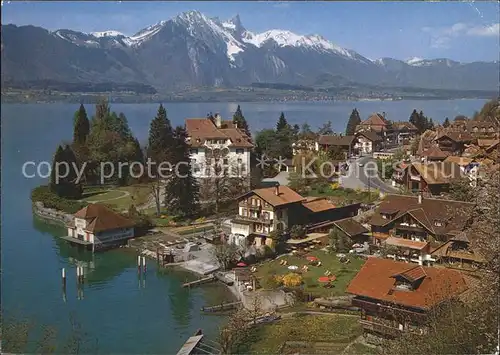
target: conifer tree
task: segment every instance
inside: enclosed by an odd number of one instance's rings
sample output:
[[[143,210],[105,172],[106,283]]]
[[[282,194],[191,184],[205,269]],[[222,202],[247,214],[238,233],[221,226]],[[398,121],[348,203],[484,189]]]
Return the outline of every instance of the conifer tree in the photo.
[[[57,171],[57,163],[63,162],[64,160],[64,151],[61,145],[60,144],[57,148],[53,159],[49,186],[51,191],[55,193],[59,196],[61,195],[59,181],[57,181],[57,175],[56,177]]]
[[[443,127],[446,128],[448,128],[450,125],[449,119],[450,118],[446,117],[443,123]]]
[[[413,124],[418,130],[419,128],[419,133],[422,133],[420,132],[419,123],[419,115],[415,108],[411,114],[409,120],[409,122]]]
[[[78,111],[75,112],[74,119],[74,127],[73,142],[79,144],[84,144],[86,140],[90,130],[90,125],[85,108],[83,104],[81,104]]]
[[[283,112],[281,112],[279,119],[277,123],[276,130],[277,132],[282,131],[290,127],[287,121]]]
[[[239,104],[233,116],[233,123],[237,125],[238,129],[242,130],[247,136],[251,138],[251,133],[248,124],[243,114]]]
[[[354,135],[355,133],[356,127],[361,123],[361,119],[358,111],[355,107],[352,112],[349,118],[346,129],[346,135]]]
[[[147,158],[153,162],[151,172],[154,175],[149,177],[153,179],[151,186],[151,191],[155,199],[156,209],[157,216],[161,211],[161,183],[158,169],[160,164],[163,162],[169,162],[172,164],[173,153],[172,149],[173,143],[173,133],[171,124],[167,116],[167,112],[161,103],[156,116],[151,122],[148,141],[147,154]]]
[[[81,197],[82,191],[81,183],[77,181],[77,174],[75,168],[77,165],[76,156],[67,144],[64,149],[61,145],[59,145],[54,156],[50,179],[50,190],[62,198],[77,199]]]
[[[150,126],[147,151],[148,149],[148,156],[152,161],[159,162],[169,158],[169,150],[172,145],[173,133],[171,124],[169,119],[168,119],[166,110],[161,103],[156,116],[151,122]]]
[[[164,202],[166,207],[173,213],[180,216],[187,217],[195,215],[197,211],[199,198],[199,186],[191,171],[190,160],[189,146],[186,141],[187,133],[184,127],[179,126],[173,131],[172,150],[172,159],[176,167],[175,172],[169,180],[165,190],[165,198]]]

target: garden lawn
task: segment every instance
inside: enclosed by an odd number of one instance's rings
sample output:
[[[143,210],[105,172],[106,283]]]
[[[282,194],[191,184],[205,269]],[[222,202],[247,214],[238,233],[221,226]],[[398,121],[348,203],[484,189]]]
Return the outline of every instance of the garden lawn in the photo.
[[[287,267],[294,264],[300,268],[296,272],[300,272],[300,269],[304,265],[309,265],[309,271],[301,274],[304,279],[303,288],[305,292],[311,293],[318,296],[335,296],[344,295],[348,285],[360,269],[364,262],[361,258],[347,254],[351,262],[347,264],[342,264],[336,256],[336,253],[329,253],[320,250],[309,253],[301,257],[288,255],[271,261],[267,261],[257,266],[256,274],[259,279],[260,285],[264,288],[272,288],[277,286],[270,280],[274,275],[285,275],[291,272]],[[318,278],[324,275],[328,269],[331,274],[336,276],[336,280],[333,282],[334,288],[325,288],[323,284],[318,282]],[[310,255],[317,257],[321,263],[320,267],[310,265],[306,257]],[[287,260],[287,266],[280,265],[281,260]]]
[[[83,202],[95,203],[96,202],[106,204],[120,212],[128,209],[132,204],[139,206],[147,202],[150,195],[150,189],[148,185],[144,184],[137,184],[128,186],[113,188],[106,187],[108,188],[99,189],[94,187],[87,189],[85,188]]]
[[[355,339],[363,332],[358,322],[359,316],[331,315],[303,315],[297,314],[287,318],[282,319],[274,323],[260,326],[252,331],[251,342],[247,347],[245,353],[260,354],[280,354],[282,349],[284,353],[289,353],[291,346],[287,345],[285,349],[282,348],[285,342],[289,341],[300,342],[307,342],[307,348],[305,353],[323,353],[321,344],[312,344],[315,343],[327,343],[328,353],[340,353]]]

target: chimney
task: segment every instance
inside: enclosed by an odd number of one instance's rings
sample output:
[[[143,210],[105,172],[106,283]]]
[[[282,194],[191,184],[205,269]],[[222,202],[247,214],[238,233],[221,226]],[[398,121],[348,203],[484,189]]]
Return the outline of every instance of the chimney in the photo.
[[[278,196],[279,196],[279,184],[276,184],[275,189],[275,195]]]
[[[238,128],[238,124],[236,123],[234,123],[235,128],[237,129]]]
[[[422,194],[421,191],[418,195],[418,204],[422,204]]]
[[[215,116],[215,124],[217,128],[221,128],[222,122],[222,121],[221,117],[219,113],[216,113]]]

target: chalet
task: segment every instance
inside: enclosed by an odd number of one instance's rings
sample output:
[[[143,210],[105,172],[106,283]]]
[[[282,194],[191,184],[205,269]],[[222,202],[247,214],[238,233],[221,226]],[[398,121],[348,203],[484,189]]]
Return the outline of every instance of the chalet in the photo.
[[[355,149],[361,153],[359,154],[370,154],[374,152],[379,150],[382,142],[382,138],[377,132],[373,131],[360,131],[355,134],[357,141],[355,145]]]
[[[477,250],[471,247],[470,233],[466,233],[465,230],[454,234],[448,241],[432,251],[431,255],[436,261],[436,263],[448,265],[455,267],[476,269],[481,264],[485,262],[484,256]]]
[[[319,150],[326,151],[333,149],[338,149],[346,154],[346,158],[357,154],[356,144],[357,140],[355,136],[331,135],[320,135],[316,144],[316,150],[319,151]]]
[[[451,162],[431,162],[429,163],[412,163],[406,168],[403,178],[403,183],[408,191],[417,192],[421,192],[427,195],[440,195],[449,191],[450,182],[463,176],[460,166]]]
[[[391,136],[391,140],[398,144],[398,145],[409,144],[411,139],[415,138],[418,132],[418,130],[411,122],[403,121],[401,122],[394,122],[390,125],[390,129],[389,134]]]
[[[444,132],[437,136],[435,140],[441,150],[447,152],[451,155],[460,155],[465,151],[466,145],[471,143],[473,141],[473,137],[469,133],[465,132]]]
[[[387,259],[369,258],[347,288],[347,293],[354,295],[352,305],[361,308],[361,316],[360,323],[365,333],[387,338],[394,338],[399,336],[404,332],[413,332],[417,334],[426,334],[426,323],[429,312],[437,306],[448,300],[460,299],[468,288],[466,281],[460,272],[446,268],[416,266]]]
[[[420,155],[424,162],[441,161],[445,160],[449,155],[450,157],[450,153],[443,151],[437,146],[433,146],[423,151]]]
[[[250,138],[231,121],[224,121],[218,113],[214,118],[190,119],[186,119],[186,129],[188,136],[187,141],[190,147],[190,151],[191,167],[193,172],[193,176],[197,178],[207,178],[212,177],[215,165],[220,165],[227,174],[231,173],[237,176],[250,176],[250,155],[253,145]]]
[[[306,199],[286,186],[278,186],[273,187],[256,189],[246,193],[238,198],[238,215],[231,220],[231,243],[235,244],[244,245],[255,243],[256,246],[267,244],[272,246],[272,241],[269,237],[270,233],[275,230],[284,231],[292,226],[296,217],[302,208],[302,203]]]
[[[388,195],[376,209],[370,221],[372,236],[372,243],[377,246],[391,246],[399,252],[388,256],[400,260],[417,262],[421,264],[434,262],[430,252],[432,247],[437,246],[448,241],[459,232],[463,231],[471,223],[471,214],[475,204],[459,201],[425,198],[421,195],[417,196],[397,195]]]
[[[367,131],[373,131],[379,134],[384,138],[389,128],[390,124],[385,118],[385,113],[382,114],[378,113],[373,113],[368,119],[361,122],[356,128],[356,132]]]
[[[278,186],[256,189],[238,197],[238,215],[233,218],[231,224],[231,243],[243,245],[272,245],[272,241],[269,237],[270,233],[276,230],[286,232],[294,225],[304,225],[307,231],[311,233],[320,231],[315,226],[333,220],[338,220],[357,215],[361,204],[355,204],[338,207],[325,198],[305,198],[286,186]]]
[[[465,123],[467,132],[477,138],[482,137],[494,137],[498,131],[498,126],[493,123],[485,121],[469,120]]]
[[[368,230],[360,223],[350,217],[339,220],[333,222],[333,229],[336,229],[343,233],[351,239],[353,243],[362,244],[369,241]]]
[[[122,216],[103,205],[97,204],[91,204],[75,213],[73,221],[67,225],[68,236],[64,239],[72,243],[83,245],[93,250],[93,251],[124,244],[130,239],[134,237],[134,222]]]

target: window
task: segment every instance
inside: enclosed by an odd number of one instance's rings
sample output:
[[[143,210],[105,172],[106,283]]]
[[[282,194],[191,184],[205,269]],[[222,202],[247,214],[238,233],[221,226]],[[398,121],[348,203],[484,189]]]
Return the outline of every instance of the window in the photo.
[[[228,168],[224,168],[224,174],[228,175],[227,174],[229,173],[229,169]]]
[[[236,154],[244,154],[244,149],[239,148],[237,149],[236,150]]]
[[[240,164],[244,161],[240,158],[237,159],[238,164]]]
[[[190,150],[190,154],[198,154],[198,149],[194,148]]]
[[[242,211],[242,216],[247,216],[247,209],[243,208]]]
[[[388,219],[387,215],[385,214],[381,214],[382,218],[384,219]]]
[[[226,158],[223,159],[223,164],[226,165],[228,165],[228,159]]]
[[[261,206],[261,200],[257,200],[257,206]]]
[[[434,225],[439,227],[442,226],[442,222],[438,221],[435,221]]]

